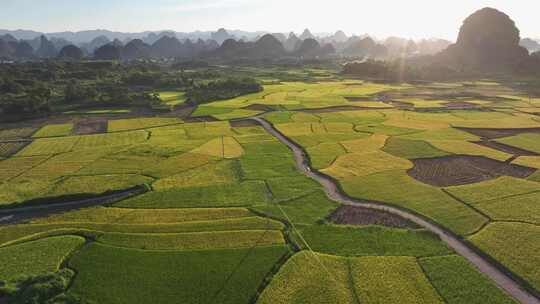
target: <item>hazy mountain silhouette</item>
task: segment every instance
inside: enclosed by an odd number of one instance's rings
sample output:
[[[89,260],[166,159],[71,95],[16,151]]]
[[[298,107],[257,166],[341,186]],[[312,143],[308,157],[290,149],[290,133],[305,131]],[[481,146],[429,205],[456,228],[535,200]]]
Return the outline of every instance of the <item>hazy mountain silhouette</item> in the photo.
[[[300,46],[302,42],[293,32],[291,32],[288,37],[284,44],[285,49],[289,52],[293,52],[297,50]]]
[[[91,54],[98,48],[107,44],[111,42],[111,40],[105,36],[98,36],[90,41],[89,43],[84,43],[80,45],[81,47],[86,53]]]
[[[37,56],[43,58],[49,58],[56,57],[57,53],[57,50],[52,42],[48,40],[45,36],[41,36],[40,39],[40,45],[36,52]]]
[[[122,51],[122,59],[129,60],[139,59],[144,58],[150,58],[152,50],[151,46],[145,43],[140,39],[134,39],[127,43],[124,47]]]
[[[350,57],[369,57],[374,58],[385,57],[388,52],[387,48],[383,45],[376,43],[371,37],[367,37],[359,40],[355,40],[351,43],[342,51],[342,55]]]
[[[520,41],[520,45],[525,48],[531,53],[532,53],[536,52],[540,50],[540,43],[537,41],[529,38],[525,38]]]
[[[67,45],[61,49],[58,55],[58,58],[66,60],[79,60],[83,58],[84,54],[82,50],[78,47],[74,45]]]
[[[95,50],[94,55],[94,59],[99,60],[117,60],[121,59],[122,53],[122,47],[117,44],[113,43],[109,43]]]
[[[493,8],[484,8],[467,17],[461,27],[458,38],[456,43],[450,46],[439,55],[440,59],[455,65],[487,71],[513,69],[529,59],[529,54],[527,50],[519,45],[520,41],[520,33],[513,20],[507,15]]]
[[[231,35],[223,28],[221,28],[216,32],[211,34],[211,39],[216,41],[218,44],[222,44],[225,40],[230,39],[235,39],[235,37]]]
[[[299,36],[299,39],[303,40],[310,39],[315,39],[316,37],[311,33],[309,29],[305,29],[303,33]]]

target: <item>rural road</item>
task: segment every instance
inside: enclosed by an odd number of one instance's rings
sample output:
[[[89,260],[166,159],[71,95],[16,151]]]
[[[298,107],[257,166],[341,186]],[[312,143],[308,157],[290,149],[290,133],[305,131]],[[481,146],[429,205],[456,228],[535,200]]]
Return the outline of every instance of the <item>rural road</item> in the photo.
[[[21,223],[32,219],[46,217],[55,214],[83,208],[93,207],[120,200],[145,191],[144,187],[135,187],[130,189],[101,196],[69,202],[61,203],[54,203],[25,207],[9,209],[0,209],[0,225],[9,225]]]
[[[477,267],[476,268],[494,281],[497,286],[498,286],[521,303],[526,304],[540,304],[540,299],[525,289],[518,283],[508,275],[477,253],[463,241],[446,229],[432,223],[422,217],[398,208],[378,203],[360,200],[352,198],[342,193],[335,181],[323,174],[315,171],[310,168],[308,158],[303,149],[277,130],[272,124],[261,118],[254,117],[250,119],[259,123],[264,129],[290,148],[294,154],[295,161],[297,166],[304,174],[320,183],[324,187],[329,199],[349,205],[362,207],[389,212],[398,215],[415,223],[425,228],[439,236],[442,241],[444,242],[458,254],[462,256]]]

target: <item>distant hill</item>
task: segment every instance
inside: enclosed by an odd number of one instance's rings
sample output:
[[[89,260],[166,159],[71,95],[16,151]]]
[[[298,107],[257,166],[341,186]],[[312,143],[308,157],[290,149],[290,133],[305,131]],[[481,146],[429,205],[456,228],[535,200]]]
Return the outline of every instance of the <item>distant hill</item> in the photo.
[[[456,66],[460,66],[466,69],[472,69],[484,71],[498,71],[513,70],[520,65],[529,60],[529,53],[524,47],[520,46],[520,32],[515,23],[509,16],[493,8],[484,8],[467,17],[461,27],[458,38],[456,43],[450,46],[439,55],[439,59]]]

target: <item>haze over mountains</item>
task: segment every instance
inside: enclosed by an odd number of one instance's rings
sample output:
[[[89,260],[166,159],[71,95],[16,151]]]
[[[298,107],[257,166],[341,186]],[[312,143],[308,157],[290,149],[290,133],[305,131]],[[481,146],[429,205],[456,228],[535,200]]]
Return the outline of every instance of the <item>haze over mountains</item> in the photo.
[[[154,58],[192,58],[196,57],[245,58],[260,58],[290,56],[297,57],[317,57],[333,55],[344,57],[379,58],[390,58],[433,55],[444,50],[453,43],[443,39],[424,39],[415,41],[398,37],[391,37],[381,40],[368,35],[358,36],[349,36],[341,30],[331,34],[314,34],[307,28],[301,33],[279,33],[253,32],[237,30],[227,30],[222,28],[214,32],[208,31],[183,32],[167,31],[148,31],[137,33],[116,32],[105,30],[93,30],[74,32],[43,33],[27,30],[0,30],[0,58],[9,59],[28,59],[56,57],[78,59],[85,57],[100,59],[115,59],[130,60]],[[519,43],[531,53],[540,51],[540,41],[525,37]]]

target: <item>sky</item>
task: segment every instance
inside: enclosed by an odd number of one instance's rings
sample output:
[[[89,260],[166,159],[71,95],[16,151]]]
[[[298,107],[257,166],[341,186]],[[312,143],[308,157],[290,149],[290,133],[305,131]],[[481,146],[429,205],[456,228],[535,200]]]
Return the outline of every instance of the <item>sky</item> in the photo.
[[[508,14],[516,23],[523,37],[540,38],[540,28],[537,17],[540,10],[540,1],[530,0],[377,0],[373,1],[355,0],[334,0],[330,1],[318,0],[0,0],[0,29],[24,29],[45,32],[73,31],[99,29],[128,32],[171,30],[182,32],[216,30],[220,28],[275,32],[302,32],[306,27],[315,33],[332,33],[341,29],[348,34],[369,34],[379,38],[398,36],[417,39],[434,37],[455,40],[463,19],[478,9],[488,6],[496,8]]]

